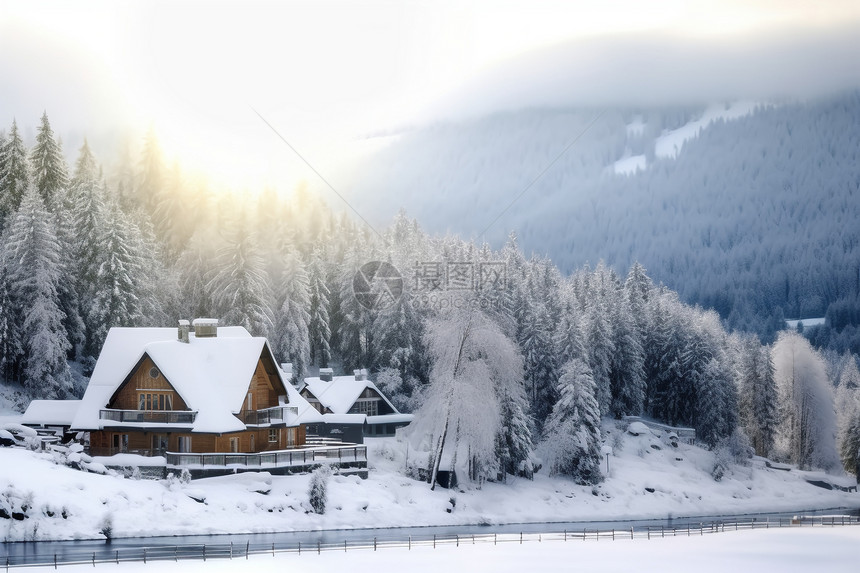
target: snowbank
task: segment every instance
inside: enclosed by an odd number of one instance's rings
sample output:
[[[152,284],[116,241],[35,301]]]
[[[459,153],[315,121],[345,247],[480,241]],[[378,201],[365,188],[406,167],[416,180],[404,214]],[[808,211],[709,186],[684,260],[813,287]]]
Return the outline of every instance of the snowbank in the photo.
[[[100,538],[101,523],[110,516],[114,537],[242,532],[257,532],[398,526],[580,521],[702,515],[860,506],[860,494],[823,489],[806,483],[807,472],[773,470],[757,459],[749,467],[733,466],[719,483],[710,476],[715,462],[713,453],[684,443],[674,447],[654,435],[633,436],[609,423],[608,443],[613,445],[607,481],[595,487],[578,486],[567,480],[538,473],[533,481],[511,478],[507,484],[487,483],[480,489],[429,491],[428,485],[402,475],[408,460],[419,454],[392,438],[367,439],[370,479],[334,475],[329,482],[327,512],[323,515],[309,514],[308,497],[309,475],[277,476],[261,473],[197,480],[185,485],[177,479],[159,482],[80,472],[54,463],[50,455],[13,448],[0,448],[0,504],[10,515],[27,505],[27,518],[21,521],[0,519],[0,540]]]

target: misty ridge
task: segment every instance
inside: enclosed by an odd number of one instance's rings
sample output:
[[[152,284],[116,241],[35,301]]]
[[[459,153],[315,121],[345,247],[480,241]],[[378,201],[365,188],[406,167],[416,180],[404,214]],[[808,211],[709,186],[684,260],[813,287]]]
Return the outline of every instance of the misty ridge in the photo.
[[[601,260],[621,273],[638,260],[655,280],[677,291],[685,301],[715,309],[730,328],[756,332],[769,341],[787,318],[832,317],[830,324],[815,334],[819,345],[860,352],[858,291],[860,280],[860,118],[860,92],[806,101],[761,102],[751,107],[752,113],[727,120],[717,119],[677,146],[674,154],[666,152],[666,136],[701,118],[706,106],[643,108],[555,108],[502,112],[486,117],[434,125],[398,134],[357,173],[349,200],[374,221],[386,221],[402,206],[432,233],[452,233],[500,245],[509,230],[516,229],[524,252],[550,257],[563,273]],[[582,135],[520,198],[515,199],[576,135]],[[615,163],[633,158],[644,168],[618,173]]]

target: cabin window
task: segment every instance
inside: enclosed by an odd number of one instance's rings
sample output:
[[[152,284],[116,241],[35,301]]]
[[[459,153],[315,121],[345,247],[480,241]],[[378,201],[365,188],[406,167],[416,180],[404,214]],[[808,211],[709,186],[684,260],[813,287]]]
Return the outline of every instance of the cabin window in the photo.
[[[154,379],[158,377],[160,373],[159,372],[158,368],[154,367],[152,367],[149,371],[149,376]]]
[[[359,399],[352,407],[349,411],[350,414],[363,414],[369,416],[378,416],[378,399],[372,399],[368,400],[364,399]]]
[[[172,410],[172,394],[158,393],[139,393],[138,408],[140,410]]]
[[[179,453],[190,453],[192,449],[191,444],[191,436],[178,436],[178,447]]]
[[[239,438],[237,437],[233,437],[229,438],[229,443],[230,453],[238,453],[239,451]]]
[[[253,410],[252,403],[252,393],[248,392],[246,399],[246,410],[249,411]]]
[[[128,434],[113,434],[113,449],[117,451],[124,452],[128,450],[129,438]]]
[[[271,443],[275,443],[279,442],[278,429],[274,428],[270,428],[268,431],[268,442]]]
[[[296,445],[296,428],[287,428],[287,445],[288,447]]]
[[[168,436],[163,434],[154,434],[152,437],[152,449],[156,451],[164,451],[168,449]]]

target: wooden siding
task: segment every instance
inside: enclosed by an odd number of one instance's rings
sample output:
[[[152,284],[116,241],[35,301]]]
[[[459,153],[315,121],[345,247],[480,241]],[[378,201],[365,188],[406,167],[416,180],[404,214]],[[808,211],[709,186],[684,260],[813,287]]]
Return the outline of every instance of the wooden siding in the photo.
[[[186,403],[160,372],[156,378],[150,377],[150,370],[157,367],[148,356],[144,355],[143,359],[132,372],[128,378],[117,390],[108,405],[108,409],[129,410],[138,410],[138,390],[149,390],[172,394],[172,410],[188,410]]]
[[[191,453],[230,453],[230,438],[238,438],[238,452],[249,453],[280,450],[303,446],[306,442],[306,430],[304,425],[296,428],[273,428],[278,434],[278,442],[269,442],[269,427],[219,435],[211,434],[180,432],[145,431],[135,429],[122,430],[114,429],[91,432],[90,445],[95,455],[103,455],[108,450],[112,453],[117,453],[114,447],[114,436],[128,435],[127,451],[144,453],[152,451],[153,437],[158,435],[167,436],[168,451],[179,452],[179,437],[191,437]],[[251,435],[254,435],[254,449],[251,448]],[[294,439],[293,444],[289,443],[290,433]],[[123,443],[120,437],[118,443]]]

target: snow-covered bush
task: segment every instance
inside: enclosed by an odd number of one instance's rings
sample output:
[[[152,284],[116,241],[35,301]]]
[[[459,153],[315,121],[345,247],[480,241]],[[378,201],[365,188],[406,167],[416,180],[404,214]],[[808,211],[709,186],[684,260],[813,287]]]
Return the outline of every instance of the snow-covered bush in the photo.
[[[309,503],[314,513],[321,514],[325,513],[327,498],[327,488],[329,479],[331,475],[331,468],[327,465],[322,465],[313,472],[310,482],[309,491]]]
[[[106,540],[110,541],[113,536],[113,522],[112,515],[108,513],[103,518],[101,522],[100,527],[99,533],[105,536]]]

